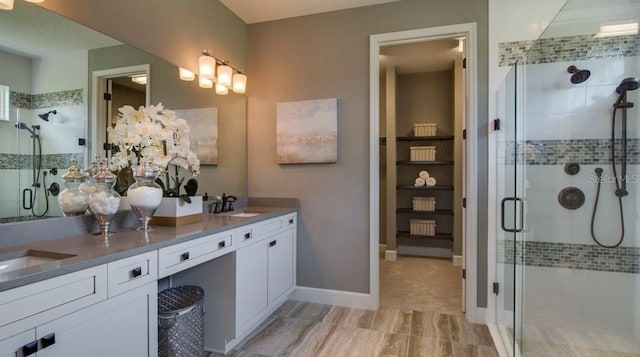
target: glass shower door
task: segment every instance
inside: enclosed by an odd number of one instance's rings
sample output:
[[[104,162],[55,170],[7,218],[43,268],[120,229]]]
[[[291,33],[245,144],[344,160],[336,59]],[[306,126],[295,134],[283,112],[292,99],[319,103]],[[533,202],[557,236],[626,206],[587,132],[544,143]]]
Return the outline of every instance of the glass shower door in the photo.
[[[498,92],[497,101],[497,111],[499,122],[495,132],[497,147],[497,174],[496,195],[499,212],[497,216],[496,257],[496,281],[493,285],[493,292],[496,296],[496,314],[495,319],[502,341],[510,356],[516,356],[517,342],[522,334],[519,325],[518,309],[521,305],[517,303],[517,284],[519,285],[517,262],[517,237],[523,231],[524,203],[522,196],[523,190],[523,166],[521,150],[524,146],[517,141],[522,140],[522,128],[518,121],[518,69],[515,64],[508,74]]]

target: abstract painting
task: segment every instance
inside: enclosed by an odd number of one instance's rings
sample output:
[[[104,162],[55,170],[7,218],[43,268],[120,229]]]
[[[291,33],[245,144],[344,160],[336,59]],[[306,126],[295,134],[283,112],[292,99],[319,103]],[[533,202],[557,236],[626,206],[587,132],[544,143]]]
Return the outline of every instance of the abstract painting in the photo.
[[[277,160],[279,164],[326,163],[337,163],[337,98],[277,103]]]
[[[190,129],[191,148],[198,156],[201,165],[218,165],[218,110],[214,107],[209,108],[187,109],[175,110],[177,116],[183,118],[188,122]]]

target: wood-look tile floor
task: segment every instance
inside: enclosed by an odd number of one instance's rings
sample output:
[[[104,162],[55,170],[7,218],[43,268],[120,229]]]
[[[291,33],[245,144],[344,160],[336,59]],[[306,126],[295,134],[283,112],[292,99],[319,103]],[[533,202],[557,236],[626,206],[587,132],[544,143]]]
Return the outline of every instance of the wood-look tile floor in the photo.
[[[407,305],[402,304],[401,293],[408,291],[403,285],[392,288],[395,281],[392,276],[403,276],[402,270],[389,262],[381,262],[381,307],[377,310],[366,310],[288,300],[228,356],[250,357],[301,356],[328,356],[333,357],[378,356],[477,357],[498,357],[487,327],[483,325],[467,323],[454,298],[447,293],[425,291],[425,300],[419,300],[420,290],[407,297]],[[423,277],[428,281],[428,285],[438,286],[442,289],[459,283],[460,276],[446,271],[445,264],[451,262],[424,260],[422,264],[435,264],[435,271],[424,271]],[[398,260],[411,268],[420,269],[421,263],[412,258]],[[445,282],[454,276],[458,282]],[[415,283],[417,288],[422,289],[423,285]],[[388,291],[389,300],[383,298]]]

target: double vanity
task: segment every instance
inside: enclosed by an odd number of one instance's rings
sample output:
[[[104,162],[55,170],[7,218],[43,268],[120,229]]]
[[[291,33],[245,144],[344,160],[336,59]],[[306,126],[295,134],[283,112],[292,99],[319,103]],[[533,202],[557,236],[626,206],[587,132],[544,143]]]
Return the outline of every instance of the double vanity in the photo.
[[[224,215],[204,214],[200,222],[176,227],[159,227],[147,234],[131,229],[121,229],[107,240],[98,235],[86,234],[0,248],[0,357],[9,356],[156,356],[158,343],[157,292],[173,286],[196,285],[205,289],[205,350],[227,353],[285,301],[296,285],[297,208],[293,206],[279,207],[268,206],[248,207]]]

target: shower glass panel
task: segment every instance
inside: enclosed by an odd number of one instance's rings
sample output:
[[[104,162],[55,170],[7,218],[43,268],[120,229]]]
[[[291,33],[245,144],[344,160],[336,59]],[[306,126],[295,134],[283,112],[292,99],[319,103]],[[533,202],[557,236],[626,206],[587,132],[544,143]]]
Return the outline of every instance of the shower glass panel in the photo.
[[[0,121],[0,179],[3,183],[0,188],[1,197],[0,208],[0,223],[22,221],[37,218],[62,216],[54,195],[56,186],[60,189],[64,189],[64,184],[61,178],[73,157],[82,162],[84,146],[79,145],[78,139],[85,136],[85,118],[83,106],[74,99],[58,98],[55,94],[31,95],[12,93],[12,101],[9,111],[8,121]],[[52,99],[55,99],[55,108],[51,107]]]
[[[497,148],[497,176],[500,184],[496,186],[496,196],[501,210],[496,223],[500,228],[497,233],[496,242],[496,273],[497,283],[495,287],[499,292],[496,296],[496,313],[495,320],[502,343],[513,355],[513,349],[515,345],[515,310],[516,306],[515,297],[516,267],[514,257],[517,230],[516,208],[518,193],[516,189],[518,180],[516,140],[517,140],[516,108],[517,65],[513,65],[498,91],[496,105],[498,118],[500,118],[500,130],[495,131]]]
[[[569,0],[520,62],[521,75],[522,115],[516,122],[522,126],[522,149],[525,185],[521,196],[525,202],[524,232],[516,236],[514,255],[516,266],[514,276],[516,288],[515,325],[516,349],[523,356],[620,356],[640,355],[640,233],[638,204],[640,197],[640,106],[636,78],[640,76],[638,23],[640,0]]]

